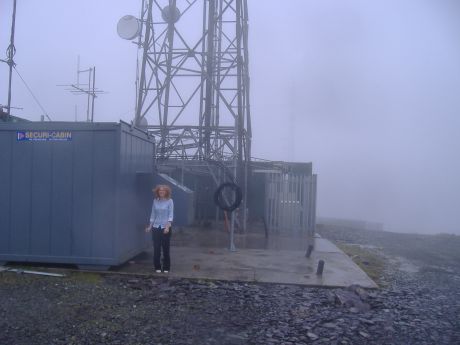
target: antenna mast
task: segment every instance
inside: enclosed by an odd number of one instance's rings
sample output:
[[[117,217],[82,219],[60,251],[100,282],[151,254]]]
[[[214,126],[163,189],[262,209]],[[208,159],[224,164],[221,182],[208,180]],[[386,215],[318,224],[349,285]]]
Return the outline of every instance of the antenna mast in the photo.
[[[142,53],[137,90],[137,102],[134,125],[144,128],[157,139],[156,159],[159,171],[168,172],[184,168],[202,174],[210,174],[215,182],[219,183],[209,167],[211,162],[224,166],[243,191],[243,229],[246,222],[247,179],[251,153],[251,124],[249,94],[248,48],[248,15],[247,0],[143,0],[140,18],[125,16],[119,21],[117,29],[121,38],[135,40]]]
[[[96,68],[95,66],[85,69],[80,70],[80,56],[78,56],[77,63],[77,84],[61,85],[57,85],[66,87],[66,91],[70,91],[72,94],[79,95],[87,95],[87,109],[86,114],[87,116],[86,121],[89,122],[94,122],[94,101],[97,96],[106,92],[102,90],[98,90],[95,86],[96,72]],[[80,84],[80,74],[88,72],[88,84]],[[77,108],[75,105],[75,120],[77,117]]]
[[[7,60],[0,60],[1,61],[7,63],[9,67],[9,74],[8,93],[8,97],[6,113],[6,121],[8,121],[11,114],[11,96],[12,74],[13,68],[15,65],[14,58],[15,52],[16,54],[16,49],[14,45],[15,28],[16,8],[16,0],[14,0],[13,4],[13,8],[12,21],[11,30],[10,43],[7,49]]]

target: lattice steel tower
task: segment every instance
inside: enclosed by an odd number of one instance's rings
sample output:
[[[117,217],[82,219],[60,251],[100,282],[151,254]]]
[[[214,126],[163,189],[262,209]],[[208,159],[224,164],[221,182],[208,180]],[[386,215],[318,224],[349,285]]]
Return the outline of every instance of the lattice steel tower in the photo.
[[[249,93],[248,52],[248,13],[246,0],[143,0],[140,22],[141,26],[138,44],[143,48],[138,84],[137,106],[134,123],[138,126],[147,125],[148,131],[158,138],[157,157],[160,164],[180,160],[215,160],[227,163],[236,168],[238,176],[250,160],[251,144],[251,127]]]

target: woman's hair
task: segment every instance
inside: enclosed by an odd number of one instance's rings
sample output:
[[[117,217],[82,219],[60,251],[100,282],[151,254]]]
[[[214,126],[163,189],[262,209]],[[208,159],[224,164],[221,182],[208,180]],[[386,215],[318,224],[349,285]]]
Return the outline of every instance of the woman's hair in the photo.
[[[164,189],[166,193],[165,192],[165,197],[166,199],[170,199],[171,197],[171,190],[169,186],[167,185],[157,185],[153,190],[154,194],[156,198],[160,198],[160,197],[159,193],[160,189]]]

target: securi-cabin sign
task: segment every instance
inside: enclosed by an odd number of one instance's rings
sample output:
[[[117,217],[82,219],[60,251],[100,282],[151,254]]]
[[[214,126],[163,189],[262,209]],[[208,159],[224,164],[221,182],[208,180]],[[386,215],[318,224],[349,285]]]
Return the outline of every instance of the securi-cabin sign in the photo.
[[[17,131],[17,141],[72,141],[72,131]]]

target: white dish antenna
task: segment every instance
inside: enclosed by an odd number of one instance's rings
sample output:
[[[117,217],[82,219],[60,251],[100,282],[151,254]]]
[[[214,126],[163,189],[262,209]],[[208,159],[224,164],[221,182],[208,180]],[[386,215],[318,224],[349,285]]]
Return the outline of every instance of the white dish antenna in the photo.
[[[128,40],[132,40],[140,35],[141,25],[137,18],[131,15],[126,15],[119,20],[117,26],[117,31],[119,36],[124,39]]]
[[[143,129],[143,130],[147,131],[148,127],[148,122],[146,118],[144,117],[142,117],[140,121],[139,128]]]

